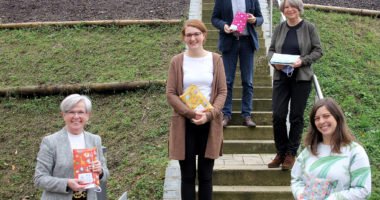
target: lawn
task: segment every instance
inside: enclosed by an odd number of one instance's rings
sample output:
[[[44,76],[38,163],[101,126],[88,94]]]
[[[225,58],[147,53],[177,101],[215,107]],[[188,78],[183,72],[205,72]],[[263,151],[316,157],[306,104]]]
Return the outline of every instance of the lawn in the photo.
[[[179,37],[180,25],[163,25],[161,26],[128,26],[124,27],[110,26],[103,27],[95,26],[78,26],[70,28],[58,27],[31,29],[0,30],[0,87],[6,87],[48,84],[104,82],[165,79],[169,61],[173,55],[183,50]],[[319,79],[324,95],[335,98],[342,106],[348,119],[349,125],[361,143],[365,146],[371,161],[373,185],[372,199],[380,199],[380,125],[377,121],[380,117],[380,88],[380,52],[378,48],[380,44],[380,21],[376,18],[321,12],[306,9],[304,17],[316,25],[320,34],[324,51],[322,59],[313,66]],[[123,93],[106,95],[94,94],[88,95],[94,100],[94,112],[87,130],[99,134],[107,148],[107,158],[111,176],[108,182],[109,199],[117,199],[124,191],[128,191],[129,199],[161,199],[165,169],[167,161],[167,134],[170,110],[165,98],[163,87],[151,87],[146,90],[128,91]],[[8,186],[0,190],[0,199],[20,199],[26,196],[36,199],[40,192],[33,187],[32,179],[37,151],[42,137],[58,130],[64,125],[59,113],[58,104],[65,96],[56,96],[21,98],[17,97],[0,97],[0,155],[0,184]],[[312,96],[309,102],[309,108],[312,102]]]

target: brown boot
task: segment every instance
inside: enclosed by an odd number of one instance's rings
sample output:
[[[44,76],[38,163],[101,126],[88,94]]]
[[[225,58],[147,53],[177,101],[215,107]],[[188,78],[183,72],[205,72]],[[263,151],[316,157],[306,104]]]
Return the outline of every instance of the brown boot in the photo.
[[[280,166],[284,161],[284,156],[279,154],[278,152],[276,156],[269,164],[268,162],[268,168],[276,168],[280,167]]]
[[[284,162],[283,162],[282,166],[282,170],[288,170],[292,169],[293,166],[295,162],[296,157],[294,157],[296,156],[290,153],[287,153],[285,156]]]

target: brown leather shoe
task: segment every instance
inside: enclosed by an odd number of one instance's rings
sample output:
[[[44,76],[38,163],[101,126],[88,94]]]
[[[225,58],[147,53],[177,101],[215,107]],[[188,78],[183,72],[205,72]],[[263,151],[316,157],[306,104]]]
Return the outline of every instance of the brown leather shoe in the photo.
[[[224,128],[225,127],[226,127],[231,119],[230,117],[226,116],[224,116],[223,119],[223,124],[222,122]]]
[[[284,161],[284,155],[281,155],[277,153],[276,157],[269,163],[268,164],[268,168],[276,168],[280,167],[280,166]]]
[[[282,170],[288,170],[292,169],[293,166],[295,162],[296,157],[290,153],[287,153],[285,156],[284,162],[283,162],[282,166]]]
[[[251,117],[245,117],[243,123],[244,126],[252,127],[256,127],[256,123],[252,121]]]

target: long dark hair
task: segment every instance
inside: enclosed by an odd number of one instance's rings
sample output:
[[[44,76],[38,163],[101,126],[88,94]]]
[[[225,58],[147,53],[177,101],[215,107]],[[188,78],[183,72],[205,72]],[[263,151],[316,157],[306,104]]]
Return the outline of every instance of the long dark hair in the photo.
[[[324,107],[328,110],[335,119],[337,123],[337,126],[332,136],[331,141],[332,152],[337,153],[341,153],[340,148],[351,143],[355,138],[350,130],[347,125],[344,114],[340,106],[336,102],[336,101],[331,98],[324,98],[326,99],[321,99],[316,102],[313,107],[310,113],[309,119],[310,123],[308,132],[304,142],[306,147],[310,148],[313,155],[317,155],[317,144],[323,141],[322,134],[318,130],[315,124],[315,117],[316,113],[319,108]]]

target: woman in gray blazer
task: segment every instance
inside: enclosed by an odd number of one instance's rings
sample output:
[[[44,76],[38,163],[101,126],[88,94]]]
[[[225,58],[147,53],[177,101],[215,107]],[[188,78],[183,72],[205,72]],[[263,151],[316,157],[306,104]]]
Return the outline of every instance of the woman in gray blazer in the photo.
[[[37,157],[37,162],[35,170],[34,181],[35,185],[44,190],[41,199],[45,200],[54,199],[66,200],[79,199],[96,200],[97,196],[93,188],[89,189],[85,189],[86,185],[78,179],[74,179],[73,160],[73,149],[83,149],[96,147],[97,151],[97,160],[95,160],[90,168],[93,173],[99,174],[100,181],[105,181],[109,175],[106,163],[105,157],[103,156],[101,140],[100,136],[84,131],[84,128],[89,119],[92,106],[90,99],[86,96],[77,94],[72,94],[65,98],[61,103],[60,107],[62,116],[65,122],[65,126],[59,131],[43,138]]]

